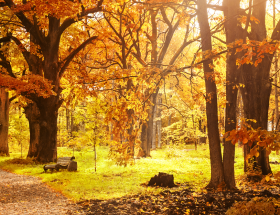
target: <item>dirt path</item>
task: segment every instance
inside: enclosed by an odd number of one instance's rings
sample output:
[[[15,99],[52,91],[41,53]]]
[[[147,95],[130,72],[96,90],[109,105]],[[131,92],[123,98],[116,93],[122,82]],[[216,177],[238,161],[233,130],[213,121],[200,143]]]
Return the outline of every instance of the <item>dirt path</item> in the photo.
[[[66,215],[76,214],[77,208],[73,204],[73,203],[59,193],[54,191],[43,183],[38,179],[34,177],[28,176],[19,175],[7,172],[0,169],[0,215],[14,215],[18,214],[25,215],[33,214],[40,215],[61,215],[68,214]]]

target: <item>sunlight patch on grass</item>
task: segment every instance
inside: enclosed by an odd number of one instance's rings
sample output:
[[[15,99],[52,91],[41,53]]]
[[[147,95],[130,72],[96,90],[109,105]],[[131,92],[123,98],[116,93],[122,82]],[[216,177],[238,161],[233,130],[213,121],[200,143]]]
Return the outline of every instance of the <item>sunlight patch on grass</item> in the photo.
[[[211,172],[208,145],[199,145],[197,151],[193,150],[194,146],[182,146],[175,148],[166,147],[151,152],[151,158],[135,159],[135,165],[124,167],[115,165],[113,161],[108,158],[109,147],[97,147],[97,171],[95,174],[94,163],[94,152],[91,150],[74,151],[74,155],[78,164],[78,172],[68,172],[65,170],[44,173],[43,168],[44,165],[32,163],[26,164],[12,164],[7,161],[19,157],[21,155],[12,153],[10,157],[0,157],[0,168],[5,169],[20,174],[32,175],[40,178],[51,187],[67,196],[75,201],[86,199],[107,199],[121,197],[125,195],[132,195],[142,193],[160,193],[165,188],[149,187],[145,186],[150,179],[159,172],[163,172],[173,174],[175,183],[188,184],[198,189],[206,186],[210,179]],[[236,175],[243,174],[243,166],[242,149],[236,147],[236,160],[235,169]],[[73,150],[61,146],[58,150],[58,157],[73,156]],[[171,188],[176,190],[181,188]]]

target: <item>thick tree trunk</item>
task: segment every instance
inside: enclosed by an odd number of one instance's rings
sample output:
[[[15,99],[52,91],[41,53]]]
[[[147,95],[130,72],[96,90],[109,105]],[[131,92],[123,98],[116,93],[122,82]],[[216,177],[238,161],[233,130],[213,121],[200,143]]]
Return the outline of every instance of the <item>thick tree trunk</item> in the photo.
[[[1,87],[0,88],[0,155],[3,154],[9,156],[8,138],[9,120],[9,96],[8,92],[5,91],[5,88]]]
[[[271,84],[269,81],[269,73],[270,67],[268,67],[270,63],[268,57],[266,56],[261,64],[257,67],[253,67],[249,65],[243,65],[243,80],[245,85],[242,96],[244,103],[244,114],[246,119],[252,119],[256,120],[256,123],[251,122],[252,127],[256,129],[257,128],[267,129],[268,112],[269,104],[269,100],[271,89]],[[264,175],[271,173],[271,169],[269,165],[269,159],[266,153],[266,149],[260,146],[260,154],[256,159],[258,164],[261,168]],[[247,145],[244,150],[244,156],[246,156],[250,150]],[[245,172],[248,169],[245,167]],[[267,73],[267,75],[264,74]]]
[[[42,98],[43,99],[39,99],[39,103],[37,103],[38,109],[39,107],[40,117],[40,138],[39,142],[37,158],[36,159],[41,162],[53,162],[57,160],[57,125],[58,109],[60,105],[60,102],[58,97],[56,96],[52,96],[46,99]]]
[[[40,117],[40,113],[38,108],[37,107],[36,103],[29,103],[25,108],[24,106],[25,113],[27,118],[29,122],[30,140],[30,144],[28,153],[27,157],[31,158],[34,157],[36,158],[38,155],[38,148],[40,137],[40,120],[39,122]]]
[[[57,95],[52,95],[47,98],[41,97],[34,98],[40,113],[40,119],[39,117],[40,125],[40,137],[38,150],[38,154],[36,159],[41,162],[52,162],[57,160],[57,126],[58,110],[62,103],[60,96],[61,91],[60,84],[58,56],[59,44],[59,40],[57,40],[58,27],[61,20],[51,17],[49,25],[50,25],[49,38],[56,38],[51,40],[48,47],[42,50],[44,54],[44,77],[52,82],[53,86],[54,84],[53,90]]]
[[[213,60],[209,59],[203,63],[204,74],[206,90],[206,107],[207,123],[209,143],[210,152],[211,168],[211,180],[207,187],[209,188],[216,187],[224,181],[223,165],[222,160],[220,141],[219,135],[217,107],[217,93],[216,84],[214,78],[214,72],[212,68],[208,65],[213,64]],[[197,14],[200,28],[202,44],[202,51],[204,52],[212,50],[211,35],[210,29],[208,21],[207,5],[206,0],[197,1],[197,5],[198,9]]]
[[[250,64],[243,65],[242,78],[245,88],[242,89],[242,96],[244,104],[244,114],[247,119],[254,119],[258,122],[252,124],[253,128],[258,128],[267,129],[267,128],[269,101],[271,90],[270,69],[273,56],[272,54],[266,54],[262,60],[262,62],[256,67]],[[263,41],[266,37],[266,27],[265,23],[266,5],[266,1],[258,0],[254,0],[253,3],[254,6],[252,15],[259,20],[259,24],[252,22],[251,25],[251,30],[250,39],[258,41]],[[260,147],[260,153],[258,158],[256,159],[258,164],[261,168],[264,175],[271,173],[271,169],[269,165],[269,159],[266,153],[266,149]],[[255,60],[253,57],[253,61]]]

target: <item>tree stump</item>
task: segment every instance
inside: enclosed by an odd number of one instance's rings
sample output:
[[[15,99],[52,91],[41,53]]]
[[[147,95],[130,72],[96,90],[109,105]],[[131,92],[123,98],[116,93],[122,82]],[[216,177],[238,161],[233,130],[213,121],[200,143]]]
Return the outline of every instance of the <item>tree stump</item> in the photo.
[[[155,186],[168,187],[172,188],[170,187],[175,187],[176,185],[174,183],[174,176],[166,173],[163,173],[159,172],[159,174],[154,176],[154,177],[151,178],[148,184],[148,186]]]

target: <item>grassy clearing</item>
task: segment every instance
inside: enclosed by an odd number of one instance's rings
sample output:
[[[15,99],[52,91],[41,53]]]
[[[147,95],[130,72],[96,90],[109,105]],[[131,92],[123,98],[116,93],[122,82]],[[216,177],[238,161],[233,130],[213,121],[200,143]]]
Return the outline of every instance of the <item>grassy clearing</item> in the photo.
[[[39,177],[50,186],[75,201],[86,199],[106,199],[120,197],[126,195],[141,193],[156,193],[162,190],[159,188],[154,188],[146,187],[140,184],[148,182],[150,178],[159,172],[166,172],[174,175],[176,183],[188,183],[195,188],[198,189],[205,187],[210,179],[210,159],[208,145],[200,145],[197,150],[187,150],[194,146],[168,147],[151,152],[151,158],[139,159],[135,159],[135,165],[126,167],[116,166],[108,157],[109,148],[105,147],[98,147],[97,172],[94,172],[94,152],[91,150],[76,151],[74,154],[78,163],[78,172],[68,172],[64,169],[59,172],[52,172],[44,173],[42,165],[35,164],[30,161],[25,164],[16,164],[12,163],[14,158],[20,158],[20,153],[11,153],[11,157],[0,157],[0,168],[5,169],[18,174],[24,174]],[[237,147],[236,150],[236,158],[235,171],[237,177],[243,174],[243,164],[242,149]],[[58,157],[67,156],[72,156],[73,152],[64,147],[58,148]],[[280,171],[279,165],[272,165],[273,171]],[[271,160],[277,160],[276,154],[272,152]]]

